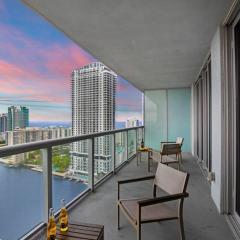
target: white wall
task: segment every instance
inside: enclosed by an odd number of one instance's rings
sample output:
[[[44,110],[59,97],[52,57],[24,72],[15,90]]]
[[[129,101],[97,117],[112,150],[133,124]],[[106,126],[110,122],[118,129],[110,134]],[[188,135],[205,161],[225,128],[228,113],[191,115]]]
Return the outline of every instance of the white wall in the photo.
[[[221,125],[222,125],[221,119],[222,107],[221,84],[221,46],[220,29],[219,27],[213,38],[211,45],[211,62],[212,90],[211,94],[212,98],[212,124],[211,122],[212,128],[212,170],[215,174],[216,179],[214,183],[212,181],[211,190],[212,197],[219,211],[221,212],[221,188],[222,166],[221,161],[222,163],[221,149],[222,149],[221,145],[222,129]]]

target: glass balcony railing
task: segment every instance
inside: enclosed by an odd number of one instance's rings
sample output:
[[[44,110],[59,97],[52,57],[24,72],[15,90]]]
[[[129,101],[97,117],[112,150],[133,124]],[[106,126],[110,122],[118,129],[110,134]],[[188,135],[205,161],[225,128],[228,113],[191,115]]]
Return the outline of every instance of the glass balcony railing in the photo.
[[[137,138],[137,131],[135,130],[129,130],[128,133],[128,158],[130,158],[134,155],[136,154]]]
[[[77,153],[74,151],[74,147],[78,148],[84,145],[84,141],[79,141],[72,144],[67,144],[55,146],[52,149],[52,180],[53,202],[53,207],[56,211],[60,209],[60,205],[61,199],[65,199],[66,202],[70,202],[80,194],[84,192],[88,187],[88,176],[87,169],[81,169],[79,165],[83,163],[79,159],[80,164],[75,167],[75,162],[77,162],[80,157],[74,155]]]
[[[0,174],[1,178],[0,185],[1,192],[0,197],[0,213],[1,217],[0,224],[0,239],[17,239],[34,227],[44,221],[43,210],[44,208],[43,197],[43,181],[42,162],[40,156],[41,150],[37,150],[14,155],[8,156],[1,159],[0,170]],[[16,227],[11,228],[13,223]]]
[[[115,134],[115,167],[117,167],[121,165],[121,164],[127,160],[127,132],[119,132]]]
[[[65,199],[68,207],[75,203],[79,198],[88,193],[100,184],[105,177],[118,170],[126,161],[135,156],[137,148],[143,139],[143,126],[140,127],[128,128],[86,135],[63,138],[2,147],[0,149],[0,172],[1,176],[0,187],[4,194],[0,194],[0,210],[1,214],[0,227],[1,239],[17,239],[23,236],[21,239],[25,239],[28,235],[34,235],[46,226],[48,219],[48,212],[49,208],[54,207],[56,214],[60,207],[60,200]],[[10,230],[9,226],[19,226]]]

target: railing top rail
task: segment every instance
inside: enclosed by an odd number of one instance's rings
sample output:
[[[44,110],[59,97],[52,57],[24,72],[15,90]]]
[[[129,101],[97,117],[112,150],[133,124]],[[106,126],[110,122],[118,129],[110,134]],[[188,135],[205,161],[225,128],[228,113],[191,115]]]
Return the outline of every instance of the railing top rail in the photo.
[[[56,139],[52,139],[33,142],[27,143],[8,146],[2,147],[0,149],[0,158],[27,152],[41,149],[48,148],[55,146],[73,143],[74,142],[85,140],[92,138],[104,136],[109,135],[116,133],[124,132],[141,128],[144,128],[144,126],[139,126],[137,127],[125,128],[108,131],[89,134],[76,136],[69,137]]]

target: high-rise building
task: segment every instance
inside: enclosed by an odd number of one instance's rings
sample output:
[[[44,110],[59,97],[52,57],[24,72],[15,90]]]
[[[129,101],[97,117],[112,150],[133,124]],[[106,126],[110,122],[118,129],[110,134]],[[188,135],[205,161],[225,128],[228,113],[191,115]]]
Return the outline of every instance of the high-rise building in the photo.
[[[8,131],[10,131],[14,130],[18,128],[24,128],[29,127],[29,109],[24,106],[17,107],[15,106],[10,106],[12,107],[8,107]]]
[[[67,137],[71,136],[71,128],[56,127],[42,128],[36,127],[38,128],[32,128],[26,127],[28,128],[21,128],[6,132],[5,135],[0,135],[0,140],[6,140],[7,145],[12,146],[10,145],[22,144],[32,142],[45,140],[50,139],[54,139]],[[12,164],[19,164],[23,162],[27,153],[21,153],[23,154],[18,154],[10,156],[11,157],[5,158]]]
[[[140,121],[137,119],[128,119],[125,123],[125,127],[127,128],[140,126]]]
[[[77,70],[74,70],[72,74],[72,132],[73,136],[112,130],[115,128],[115,104],[116,82],[117,75],[111,70],[103,64],[99,62],[95,62],[87,65]],[[98,137],[95,142],[95,173],[105,173],[109,171],[111,167],[111,136]],[[88,174],[88,169],[87,142],[81,141],[81,142],[73,144],[72,151],[72,156],[71,169],[74,174]]]
[[[2,132],[6,132],[7,130],[7,120],[8,118],[6,113],[2,113],[4,114],[0,114],[0,134]]]

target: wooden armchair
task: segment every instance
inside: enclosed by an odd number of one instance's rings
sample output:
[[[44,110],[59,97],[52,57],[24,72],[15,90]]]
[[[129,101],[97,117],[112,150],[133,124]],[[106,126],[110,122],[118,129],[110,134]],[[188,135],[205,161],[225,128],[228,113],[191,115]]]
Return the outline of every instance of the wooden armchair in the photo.
[[[177,163],[178,165],[178,170],[180,170],[180,168],[182,161],[182,154],[181,148],[183,144],[184,138],[178,137],[176,141],[177,142],[161,142],[160,145],[160,151],[155,150],[151,149],[148,160],[148,171],[150,171],[150,163],[151,159],[153,161],[160,162],[167,165],[174,163]],[[177,158],[169,157],[169,155],[170,155],[175,155],[176,157]]]
[[[137,240],[141,240],[141,225],[145,223],[164,221],[173,220],[177,220],[179,224],[180,228],[180,232],[181,240],[185,240],[184,226],[183,221],[183,206],[184,198],[188,197],[186,190],[189,177],[189,174],[181,172],[173,168],[171,168],[163,164],[159,163],[157,170],[155,175],[141,178],[130,179],[128,180],[118,181],[118,200],[117,204],[118,210],[118,229],[120,229],[120,209],[129,221],[137,231]],[[147,180],[152,180],[150,179],[154,179],[153,192],[153,198],[139,199],[120,199],[120,186],[123,184]],[[168,194],[161,197],[157,197],[157,188],[159,188]],[[177,206],[175,207],[168,205],[172,201],[177,201]]]

